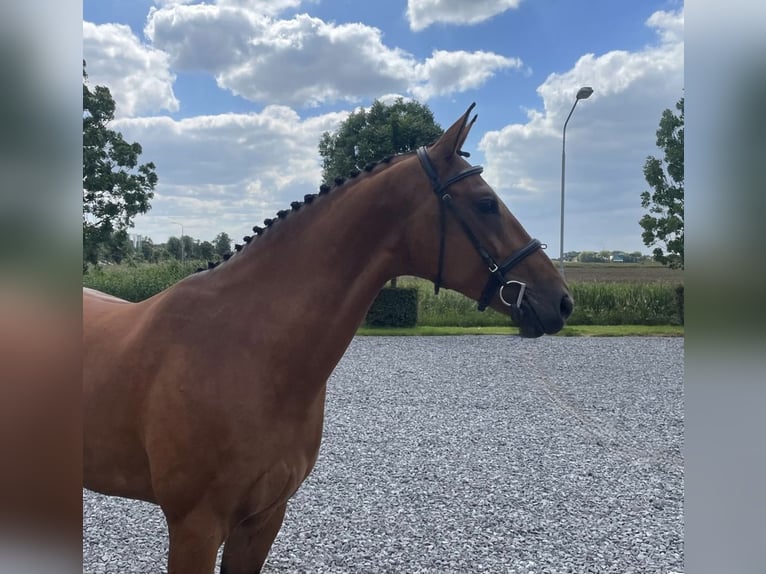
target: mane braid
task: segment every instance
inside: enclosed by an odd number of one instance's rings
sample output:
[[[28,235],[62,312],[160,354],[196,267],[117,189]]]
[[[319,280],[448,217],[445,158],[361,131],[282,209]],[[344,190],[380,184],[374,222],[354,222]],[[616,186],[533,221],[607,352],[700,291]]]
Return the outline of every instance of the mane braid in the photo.
[[[356,178],[362,174],[362,170],[354,167],[349,174],[348,179],[340,176],[334,178],[334,186],[324,183],[320,185],[318,194],[306,194],[302,201],[294,201],[290,203],[291,210],[282,210],[278,211],[275,218],[266,218],[263,222],[264,227],[256,225],[252,228],[254,235],[259,237],[269,228],[280,219],[285,219],[291,211],[298,211],[302,206],[311,204],[319,196],[327,194],[333,189],[344,184],[351,180]],[[221,261],[214,262],[208,261],[206,269],[201,267],[197,268],[195,272],[200,272],[213,269],[217,267],[222,263],[229,260],[234,254],[240,252],[245,246],[250,244],[256,238],[252,236],[246,236],[242,238],[246,245],[238,244],[234,245],[235,253],[229,252],[223,254]],[[393,159],[398,157],[412,154],[413,152],[406,152],[400,154],[388,155],[376,162],[370,162],[363,167],[363,171],[370,174],[378,165],[385,164],[389,164]]]

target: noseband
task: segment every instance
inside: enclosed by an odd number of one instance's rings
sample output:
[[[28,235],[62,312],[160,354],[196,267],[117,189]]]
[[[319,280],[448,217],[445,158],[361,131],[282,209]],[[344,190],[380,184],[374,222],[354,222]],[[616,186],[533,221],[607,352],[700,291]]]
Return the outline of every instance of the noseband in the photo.
[[[526,245],[514,253],[499,265],[481,243],[457,208],[447,190],[449,186],[469,176],[481,174],[484,168],[480,166],[470,166],[444,182],[440,181],[435,169],[429,158],[425,147],[419,147],[416,152],[421,165],[429,179],[433,189],[439,199],[440,211],[440,241],[437,278],[434,282],[435,293],[438,294],[442,279],[445,247],[445,209],[449,209],[458,221],[463,230],[486,265],[490,276],[479,300],[478,307],[479,311],[483,311],[488,305],[495,292],[499,289],[499,295],[502,302],[507,306],[519,310],[526,290],[526,283],[514,280],[506,280],[505,274],[524,259],[542,246],[539,240],[533,239]],[[504,295],[504,289],[512,285],[517,285],[520,290],[515,300],[508,301]]]

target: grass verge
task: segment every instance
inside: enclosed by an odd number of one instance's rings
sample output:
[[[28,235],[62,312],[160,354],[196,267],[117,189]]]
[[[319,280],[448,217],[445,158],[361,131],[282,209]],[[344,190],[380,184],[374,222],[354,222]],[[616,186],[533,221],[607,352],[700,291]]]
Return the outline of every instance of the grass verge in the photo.
[[[444,336],[467,335],[518,335],[518,328],[512,326],[462,327],[430,326],[419,326],[411,328],[360,328],[356,334],[360,336]],[[684,326],[666,325],[576,325],[566,327],[555,336],[592,336],[605,337],[628,336],[645,336],[684,337]]]

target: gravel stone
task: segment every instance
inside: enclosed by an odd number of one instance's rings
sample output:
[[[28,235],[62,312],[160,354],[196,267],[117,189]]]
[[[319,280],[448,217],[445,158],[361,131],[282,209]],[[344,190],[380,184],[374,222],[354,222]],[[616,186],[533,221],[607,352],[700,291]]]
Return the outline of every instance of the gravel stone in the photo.
[[[356,337],[329,381],[323,442],[315,469],[289,504],[285,521],[273,547],[263,573],[424,573],[479,572],[523,574],[596,573],[683,573],[683,369],[684,343],[682,338],[579,338],[549,337],[533,340],[496,336],[466,337]],[[83,492],[83,565],[85,574],[164,572],[167,553],[166,525],[161,511],[154,505]]]

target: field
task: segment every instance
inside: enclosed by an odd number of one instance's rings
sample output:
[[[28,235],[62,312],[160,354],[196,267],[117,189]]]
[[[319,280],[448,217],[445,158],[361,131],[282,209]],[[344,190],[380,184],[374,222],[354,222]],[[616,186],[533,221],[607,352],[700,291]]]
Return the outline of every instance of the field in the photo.
[[[683,283],[683,270],[673,269],[654,263],[567,263],[565,265],[565,276],[568,282],[572,283],[585,282],[616,283],[667,283],[676,284]]]

